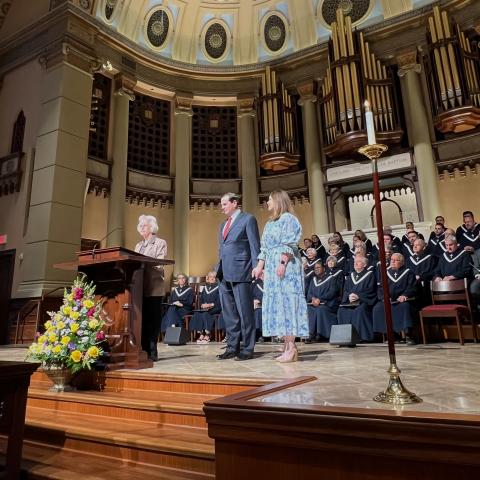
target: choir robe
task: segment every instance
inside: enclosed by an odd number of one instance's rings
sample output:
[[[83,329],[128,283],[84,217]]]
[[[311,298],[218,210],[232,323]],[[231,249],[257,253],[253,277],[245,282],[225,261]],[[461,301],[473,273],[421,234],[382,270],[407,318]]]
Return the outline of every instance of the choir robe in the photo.
[[[339,252],[338,255],[328,255],[334,257],[337,259],[337,263],[336,267],[337,269],[341,269],[346,276],[349,272],[349,259],[342,253],[344,252]]]
[[[258,279],[252,282],[253,294],[253,299],[260,301],[260,306],[254,309],[255,322],[255,326],[257,330],[262,330],[262,309],[261,305],[262,305],[264,289],[263,280]]]
[[[346,257],[349,258],[350,254],[349,252],[351,252],[350,248],[348,243],[344,242],[341,246],[341,250]]]
[[[337,281],[337,277],[342,277],[341,271],[338,271],[336,276],[325,274],[320,278],[316,276],[312,279],[307,296],[309,325],[309,334],[312,336],[316,334],[326,338],[330,337],[331,326],[338,323],[336,314],[340,303],[341,289],[339,282]],[[320,300],[321,304],[317,306],[310,305],[312,298],[316,298]]]
[[[215,320],[215,315],[221,313],[221,307],[219,291],[219,285],[215,283],[216,284],[206,284],[200,294],[199,305],[206,304],[215,304],[212,308],[201,312],[197,311],[193,313],[192,319],[190,320],[189,329],[192,331],[201,331],[205,330],[210,331],[214,330]]]
[[[330,267],[325,266],[325,274],[330,276],[334,278],[338,285],[341,290],[343,291],[344,280],[345,276],[342,269],[335,267],[332,269],[328,268]]]
[[[362,340],[368,341],[373,339],[372,309],[377,300],[377,284],[373,270],[364,269],[361,273],[353,272],[346,278],[343,293],[342,304],[349,304],[349,295],[354,292],[359,298],[357,306],[343,306],[341,304],[337,314],[339,324],[352,324],[356,329]]]
[[[367,238],[365,242],[366,249],[367,253],[370,253],[372,249],[372,244],[371,240]]]
[[[472,276],[472,261],[470,253],[459,248],[454,252],[450,253],[446,252],[440,257],[435,272],[434,277],[438,277],[453,276],[457,279],[461,279],[465,278],[470,279]]]
[[[381,273],[381,263],[379,259],[374,266],[375,270],[375,276],[377,283],[378,284],[380,284],[382,282]],[[389,266],[389,262],[387,262],[387,264],[386,266],[388,270]]]
[[[378,261],[380,257],[379,256],[379,246],[377,242],[372,248],[371,253],[374,262]],[[403,248],[399,247],[398,243],[392,243],[392,253],[402,253],[403,255]]]
[[[401,241],[402,245],[405,244],[410,244],[410,241],[406,232],[401,238]],[[417,233],[418,238],[424,240],[424,236],[420,233],[415,231],[416,235]]]
[[[388,283],[391,302],[393,329],[396,332],[406,331],[413,326],[413,322],[415,310],[412,302],[416,297],[418,293],[416,276],[409,268],[403,266],[399,270],[394,270],[391,266],[387,270]],[[373,332],[386,333],[386,326],[384,308],[384,295],[381,283],[378,290],[379,303],[377,303],[373,309]],[[411,301],[397,302],[397,298],[402,295],[412,299]]]
[[[458,242],[462,248],[468,247],[472,247],[476,250],[480,248],[480,224],[475,223],[472,229],[470,230],[467,229],[464,224],[458,227],[456,231],[456,238]]]
[[[322,261],[320,258],[317,258],[311,261],[307,259],[306,265],[304,269],[304,286],[305,296],[308,292],[309,286],[312,279],[314,275],[314,268],[315,264]]]
[[[400,252],[401,252],[402,246],[402,242],[401,238],[397,237],[398,236],[393,236],[392,241],[392,245]]]
[[[161,331],[165,332],[167,328],[173,325],[178,326],[184,326],[184,316],[192,313],[194,301],[194,292],[192,288],[188,286],[183,287],[177,287],[173,289],[170,295],[169,302],[170,304],[178,301],[182,303],[184,307],[179,307],[175,305],[169,305],[167,311],[162,320]]]
[[[426,247],[426,252],[435,256],[440,257],[446,249],[445,244],[444,246],[445,234],[443,233],[437,237],[433,231],[429,239],[428,243]]]
[[[438,260],[438,257],[429,253],[424,253],[421,255],[414,254],[406,258],[406,265],[415,275],[420,277],[418,281],[419,300],[416,302],[418,307],[423,307],[431,304],[431,295],[430,282],[434,276]]]
[[[322,261],[327,257],[327,253],[325,247],[320,243],[319,245],[315,246],[312,247],[315,248],[315,249],[317,253],[317,258],[323,259],[322,260]]]

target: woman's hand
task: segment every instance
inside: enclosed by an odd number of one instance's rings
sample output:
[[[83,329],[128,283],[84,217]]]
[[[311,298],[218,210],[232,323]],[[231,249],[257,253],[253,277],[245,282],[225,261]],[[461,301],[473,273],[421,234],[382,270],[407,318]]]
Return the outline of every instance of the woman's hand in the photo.
[[[257,279],[260,277],[261,277],[264,267],[264,263],[261,259],[257,264],[257,266],[253,268],[252,273],[252,277],[256,279]]]
[[[286,269],[286,265],[284,264],[279,264],[276,269],[276,273],[279,278],[284,278]]]

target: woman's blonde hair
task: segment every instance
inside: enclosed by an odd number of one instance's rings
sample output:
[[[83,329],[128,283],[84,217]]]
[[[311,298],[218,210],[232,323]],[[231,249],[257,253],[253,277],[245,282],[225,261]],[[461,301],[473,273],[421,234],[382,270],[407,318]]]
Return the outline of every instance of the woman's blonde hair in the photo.
[[[275,190],[271,192],[270,197],[273,202],[273,209],[272,213],[270,217],[271,220],[276,220],[284,213],[289,213],[293,214],[294,212],[293,206],[290,198],[287,192],[283,190]]]

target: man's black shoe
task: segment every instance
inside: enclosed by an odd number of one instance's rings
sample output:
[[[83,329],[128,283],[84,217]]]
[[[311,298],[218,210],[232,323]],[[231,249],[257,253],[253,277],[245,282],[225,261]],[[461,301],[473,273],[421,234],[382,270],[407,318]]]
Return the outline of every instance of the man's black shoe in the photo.
[[[242,361],[246,360],[253,359],[253,353],[240,352],[235,358],[236,361]]]
[[[408,336],[406,336],[405,339],[407,345],[411,346],[416,345],[416,344],[415,340],[412,340],[414,339]]]
[[[315,336],[316,335],[309,335],[309,337],[304,340],[305,345],[306,344],[310,344],[315,342],[316,341]]]
[[[224,352],[225,353],[219,354],[215,357],[219,360],[231,359],[236,357],[237,356],[237,352],[233,351],[229,350],[231,351],[226,351]]]

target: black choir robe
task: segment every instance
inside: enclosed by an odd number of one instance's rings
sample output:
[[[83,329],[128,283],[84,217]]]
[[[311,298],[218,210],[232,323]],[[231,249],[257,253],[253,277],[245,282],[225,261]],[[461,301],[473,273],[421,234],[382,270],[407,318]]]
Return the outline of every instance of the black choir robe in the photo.
[[[322,260],[322,261],[326,258],[327,254],[325,247],[320,243],[319,245],[313,246],[312,244],[312,247],[316,250],[317,254],[317,258],[323,259]]]
[[[327,266],[325,266],[325,274],[335,278],[335,280],[339,286],[339,287],[343,292],[344,278],[344,274],[343,270],[337,267],[335,267],[331,269]]]
[[[309,325],[309,334],[312,336],[316,334],[320,335],[325,338],[329,338],[332,325],[337,324],[337,318],[336,314],[340,303],[341,291],[341,287],[337,279],[342,277],[341,271],[337,271],[336,276],[324,274],[320,277],[315,276],[312,280],[307,296]],[[321,305],[315,306],[310,304],[313,298],[317,298],[321,301]]]
[[[348,243],[344,242],[340,247],[344,255],[348,258],[349,256],[350,248]]]
[[[184,306],[180,307],[173,305],[169,305],[167,311],[162,320],[161,331],[165,332],[167,328],[173,325],[178,326],[184,326],[184,316],[192,313],[194,301],[194,292],[192,288],[188,286],[177,287],[172,290],[169,299],[170,304],[177,301],[181,302]]]
[[[344,276],[348,274],[349,265],[349,261],[342,251],[340,251],[336,256],[334,255],[328,255],[337,259],[337,264],[335,268],[340,269],[344,272]]]
[[[476,250],[480,248],[480,224],[475,223],[472,229],[470,230],[467,229],[464,224],[458,227],[456,231],[456,238],[458,242],[462,248],[468,247],[472,247]]]
[[[377,284],[373,270],[364,269],[361,273],[353,272],[345,279],[342,301],[337,315],[339,324],[350,324],[354,325],[362,340],[368,341],[373,339],[372,309],[377,300]],[[352,292],[359,296],[359,301],[354,303],[349,303],[349,296]],[[341,306],[343,305],[353,305],[351,306]]]
[[[417,281],[414,273],[404,265],[400,269],[395,270],[391,267],[387,268],[387,273],[392,313],[393,330],[396,332],[406,331],[413,326],[413,322],[415,314],[414,302],[418,293],[417,286]],[[373,309],[373,326],[374,332],[386,333],[386,326],[384,308],[384,294],[381,282],[378,289],[379,304],[378,302]],[[412,300],[398,303],[397,299],[401,294]]]
[[[374,266],[375,272],[375,279],[376,277],[377,284],[380,284],[382,282],[381,273],[381,263],[379,259]],[[388,269],[390,265],[388,264],[391,262],[387,261],[387,266],[386,264],[387,269]]]
[[[423,307],[431,304],[431,294],[430,283],[434,276],[438,261],[438,257],[430,253],[424,253],[421,255],[414,254],[406,258],[406,265],[415,275],[420,277],[418,280],[418,301],[416,302],[418,307]]]
[[[322,259],[317,257],[317,258],[311,261],[307,259],[307,261],[304,267],[304,286],[305,296],[308,292],[309,286],[312,279],[314,275],[314,267],[316,263],[321,262],[322,262]]]
[[[207,310],[201,312],[199,311],[195,311],[190,322],[189,327],[190,331],[201,331],[205,330],[210,331],[214,330],[215,320],[215,315],[221,313],[221,307],[219,291],[219,286],[216,282],[215,284],[206,284],[200,294],[199,307],[203,304],[207,304],[214,303],[213,307]]]
[[[377,242],[376,244],[372,246],[371,254],[373,258],[373,263],[377,262],[380,258],[379,253],[379,246]],[[398,243],[392,243],[392,254],[395,253],[403,253],[402,247],[399,247]]]
[[[472,276],[472,261],[471,254],[467,251],[458,248],[455,252],[450,253],[446,252],[440,257],[435,271],[434,277],[454,276],[456,280],[465,278],[470,279]]]
[[[407,233],[406,233],[401,237],[401,241],[402,245],[405,244],[409,244],[410,242],[409,238],[408,237]],[[415,232],[420,239],[424,240],[424,236],[420,233],[415,231]]]
[[[355,257],[353,256],[348,259],[348,262],[347,267],[345,273],[346,276],[350,274],[355,271],[354,267],[354,263]],[[366,257],[368,261],[367,268],[368,269],[372,269],[375,265],[376,259],[371,253],[367,253]]]
[[[262,331],[262,305],[264,289],[263,284],[263,280],[257,279],[252,282],[253,294],[253,299],[260,301],[260,306],[254,309],[255,323],[256,329]]]
[[[433,255],[440,257],[446,249],[444,242],[445,238],[445,234],[443,233],[437,237],[434,232],[432,232],[429,239],[428,243],[426,247],[426,252]]]

